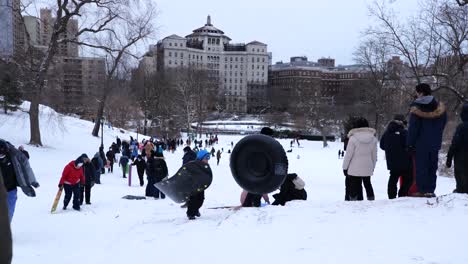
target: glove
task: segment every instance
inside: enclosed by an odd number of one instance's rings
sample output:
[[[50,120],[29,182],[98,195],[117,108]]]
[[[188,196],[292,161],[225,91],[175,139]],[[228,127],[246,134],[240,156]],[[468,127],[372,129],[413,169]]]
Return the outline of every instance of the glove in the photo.
[[[34,182],[30,184],[35,188],[41,187],[40,186],[38,182]]]
[[[451,160],[447,160],[446,162],[446,166],[447,168],[451,168],[452,164],[452,161]]]
[[[58,187],[59,189],[63,189],[63,184],[59,184]]]
[[[343,170],[343,172],[344,176],[348,177],[348,170]]]

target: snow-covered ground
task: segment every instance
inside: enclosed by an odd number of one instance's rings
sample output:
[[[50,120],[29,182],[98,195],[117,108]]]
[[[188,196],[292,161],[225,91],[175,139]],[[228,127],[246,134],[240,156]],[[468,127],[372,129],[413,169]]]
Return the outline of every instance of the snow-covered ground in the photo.
[[[72,210],[62,211],[62,200],[57,212],[51,215],[50,210],[63,167],[82,153],[93,155],[98,149],[101,139],[90,136],[93,123],[63,116],[60,127],[44,119],[54,115],[51,110],[41,121],[44,148],[26,147],[31,156],[31,164],[41,185],[35,198],[28,198],[19,191],[19,197],[12,225],[14,244],[14,264],[42,263],[47,264],[107,263],[118,264],[141,263],[344,263],[374,264],[468,263],[465,240],[468,235],[468,196],[449,194],[436,199],[414,198],[403,198],[390,201],[386,197],[387,172],[383,155],[379,152],[379,162],[372,180],[376,195],[376,201],[344,202],[344,179],[337,153],[342,144],[332,143],[329,148],[323,149],[320,142],[301,142],[302,148],[293,148],[293,153],[288,153],[290,171],[298,173],[306,182],[308,201],[292,202],[283,207],[242,208],[239,212],[226,209],[212,210],[207,207],[239,204],[240,189],[230,174],[228,149],[231,141],[237,142],[242,136],[221,136],[217,147],[225,150],[219,167],[211,160],[214,177],[213,185],[207,190],[205,203],[201,210],[202,217],[194,221],[187,221],[184,210],[170,200],[148,200],[134,201],[121,199],[125,194],[144,195],[144,188],[135,184],[129,188],[117,168],[114,173],[101,176],[102,185],[95,185],[92,191],[92,205],[83,205],[81,213]],[[0,136],[17,146],[29,142],[29,124],[26,114],[18,112],[8,115],[0,114]],[[181,166],[182,150],[165,154],[170,172],[174,173]],[[450,193],[454,186],[454,179],[439,176],[436,192],[439,196]],[[128,140],[129,135],[105,128],[104,143],[107,148],[117,135]],[[289,140],[279,141],[289,149]]]

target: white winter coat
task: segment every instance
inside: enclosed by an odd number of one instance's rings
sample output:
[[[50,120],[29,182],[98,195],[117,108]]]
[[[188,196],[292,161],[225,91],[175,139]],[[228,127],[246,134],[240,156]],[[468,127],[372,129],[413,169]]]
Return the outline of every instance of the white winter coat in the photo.
[[[343,170],[347,170],[349,176],[354,176],[361,177],[372,176],[376,165],[377,159],[377,145],[378,141],[375,136],[376,132],[375,129],[369,128],[361,128],[353,129],[349,132],[348,137],[349,139],[346,152],[343,163]]]

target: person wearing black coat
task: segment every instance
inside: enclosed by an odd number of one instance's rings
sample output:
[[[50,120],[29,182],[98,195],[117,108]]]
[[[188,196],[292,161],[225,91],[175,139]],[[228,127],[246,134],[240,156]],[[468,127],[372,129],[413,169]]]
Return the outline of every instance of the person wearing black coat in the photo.
[[[395,115],[394,119],[389,123],[386,130],[382,136],[380,143],[380,148],[385,151],[386,155],[387,168],[390,172],[387,191],[389,199],[394,199],[397,195],[397,184],[400,177],[402,177],[402,185],[398,193],[398,197],[408,196],[408,192],[413,182],[411,157],[406,147],[407,135],[407,131],[405,127],[405,119],[403,115]]]
[[[287,174],[287,176],[283,184],[281,185],[279,193],[272,195],[275,199],[275,201],[271,204],[274,205],[280,205],[284,206],[288,201],[297,200],[307,200],[307,193],[304,188],[302,188],[298,189],[294,183],[294,180],[298,177],[296,173],[290,173],[292,174]]]
[[[106,157],[108,161],[109,159],[109,165],[108,172],[112,172],[113,174],[113,168],[115,160],[115,153],[111,147],[107,153],[106,152]]]
[[[96,172],[95,168],[92,163],[89,159],[86,154],[82,155],[84,162],[84,166],[83,164],[85,180],[85,185],[81,185],[81,195],[79,200],[81,205],[83,204],[83,200],[85,200],[86,204],[91,204],[90,200],[91,196],[91,190],[95,182],[95,178]]]
[[[9,215],[7,197],[7,192],[4,186],[2,170],[0,170],[0,263],[10,264],[12,259],[12,237],[11,232]]]
[[[140,183],[140,186],[142,186],[144,185],[144,181],[143,177],[145,172],[146,165],[146,161],[144,159],[142,155],[138,155],[134,162],[133,161],[132,165],[136,165],[137,169],[137,171]]]
[[[185,154],[184,155],[182,159],[183,159],[183,164],[181,165],[184,165],[189,162],[195,160],[197,156],[196,153],[188,146],[183,149],[183,150]]]
[[[29,153],[25,150],[23,146],[22,145],[18,147],[18,151],[19,150],[26,156],[29,161],[30,157]]]
[[[456,182],[456,189],[453,191],[456,193],[468,193],[468,104],[465,104],[463,107],[461,115],[460,115],[462,122],[457,128],[452,140],[452,141],[447,157],[446,165],[449,169],[452,165],[452,160],[456,161],[454,170]]]
[[[123,178],[128,178],[126,177],[127,169],[127,165],[128,165],[130,160],[126,155],[122,155],[120,158],[119,163],[119,167],[121,167],[122,168]]]
[[[147,162],[147,181],[148,181],[146,189],[145,196],[153,197],[157,199],[162,198],[160,199],[165,199],[165,194],[158,189],[153,185],[158,182],[159,182],[168,176],[168,169],[162,153],[155,153],[153,152],[151,156]]]
[[[101,145],[101,147],[99,147],[99,153],[100,157],[102,160],[104,164],[103,165],[101,169],[101,174],[104,174],[105,172],[105,167],[107,163],[106,160],[107,162],[106,154],[104,153],[104,149]]]
[[[121,145],[122,147],[122,142],[120,138],[118,136],[116,139],[116,144],[118,151],[115,153],[120,153]]]

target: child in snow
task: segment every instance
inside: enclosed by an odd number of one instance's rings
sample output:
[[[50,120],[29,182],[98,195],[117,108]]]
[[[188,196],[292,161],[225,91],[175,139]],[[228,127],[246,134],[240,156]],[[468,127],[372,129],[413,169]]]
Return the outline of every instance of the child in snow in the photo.
[[[82,166],[84,165],[84,158],[87,157],[84,153],[74,161],[69,162],[65,167],[63,171],[62,176],[58,185],[59,188],[65,190],[64,206],[63,209],[66,210],[69,203],[73,195],[73,209],[79,211],[80,211],[80,185],[86,184]]]
[[[137,169],[137,171],[140,183],[140,186],[142,186],[144,185],[144,181],[143,178],[146,166],[146,162],[143,157],[142,155],[138,155],[136,159],[132,164],[132,165],[136,165]]]
[[[196,216],[197,217],[201,216],[199,210],[203,204],[204,200],[204,191],[202,191],[189,197],[189,199],[187,202],[187,211],[186,213],[189,220],[194,220]],[[201,162],[208,166],[209,161],[210,157],[210,153],[208,151],[204,150],[200,150],[197,155],[197,157],[195,162]]]
[[[122,155],[119,161],[119,167],[122,167],[123,177],[123,178],[127,178],[126,175],[127,170],[127,166],[129,163],[129,159],[126,155]]]
[[[376,132],[375,129],[369,127],[368,121],[364,118],[361,117],[356,121],[354,129],[350,130],[348,137],[349,139],[346,153],[342,166],[344,175],[347,177],[348,183],[348,188],[349,200],[353,201],[358,200],[363,200],[362,183],[366,186],[367,200],[374,200],[375,198],[371,182],[371,177],[375,168],[377,160],[377,139],[375,136]]]
[[[281,185],[279,193],[272,195],[276,199],[271,205],[280,205],[284,206],[288,201],[297,200],[307,200],[307,193],[304,188],[305,184],[303,180],[295,173],[290,173],[292,174],[288,174],[283,184]]]
[[[457,128],[452,140],[452,141],[447,157],[446,165],[449,169],[452,165],[452,160],[456,161],[455,162],[455,170],[454,168],[456,183],[456,187],[453,193],[468,193],[468,104],[465,104],[463,107],[461,115],[460,115],[462,122]]]

